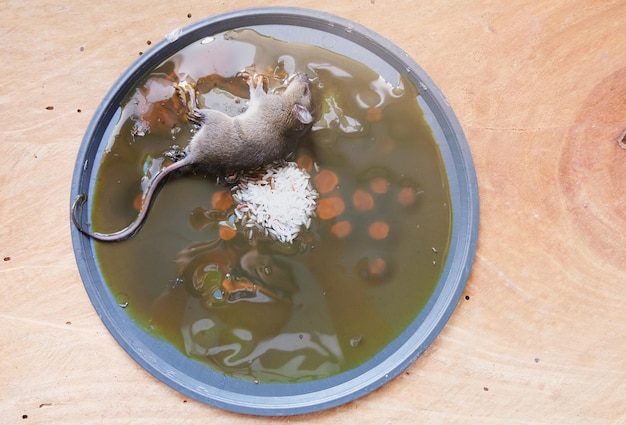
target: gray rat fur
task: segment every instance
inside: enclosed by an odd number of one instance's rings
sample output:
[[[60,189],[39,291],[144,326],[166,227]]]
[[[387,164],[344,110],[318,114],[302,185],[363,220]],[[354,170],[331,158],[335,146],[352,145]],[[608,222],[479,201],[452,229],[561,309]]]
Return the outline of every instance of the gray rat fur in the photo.
[[[201,127],[191,140],[182,159],[164,168],[153,181],[144,197],[143,205],[135,221],[122,230],[108,234],[89,231],[82,226],[75,213],[88,197],[84,193],[77,196],[72,206],[71,217],[74,224],[82,233],[99,241],[112,242],[124,240],[134,235],[142,225],[156,191],[162,182],[173,172],[185,167],[193,167],[218,176],[228,176],[242,171],[255,169],[287,157],[294,150],[297,140],[313,123],[311,93],[308,79],[305,74],[295,74],[290,80],[285,90],[281,93],[266,93],[263,89],[263,76],[249,78],[250,98],[248,109],[236,117],[231,117],[219,111],[206,109],[196,110],[194,104],[188,114],[200,123]]]

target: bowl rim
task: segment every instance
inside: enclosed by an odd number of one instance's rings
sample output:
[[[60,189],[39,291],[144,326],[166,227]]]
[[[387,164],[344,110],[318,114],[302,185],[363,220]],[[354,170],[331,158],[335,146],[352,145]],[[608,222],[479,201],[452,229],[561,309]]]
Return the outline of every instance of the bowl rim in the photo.
[[[87,192],[94,182],[98,170],[97,151],[122,100],[141,77],[177,51],[193,42],[230,29],[267,25],[301,27],[325,32],[365,48],[397,70],[403,69],[420,89],[421,105],[429,110],[430,116],[440,127],[434,130],[443,157],[450,190],[452,221],[450,246],[443,272],[431,297],[422,311],[399,337],[363,365],[332,377],[309,382],[288,384],[258,384],[225,376],[201,365],[205,370],[193,369],[193,376],[181,369],[180,353],[137,327],[120,308],[111,308],[115,301],[104,280],[94,255],[94,242],[76,229],[70,221],[72,242],[79,271],[86,291],[100,318],[121,347],[138,363],[152,375],[179,392],[204,403],[234,412],[267,416],[295,415],[328,409],[356,399],[378,388],[401,373],[427,349],[444,327],[458,303],[465,288],[476,252],[479,222],[479,201],[476,174],[468,144],[459,122],[443,94],[420,66],[405,52],[384,37],[359,24],[329,13],[297,7],[259,7],[231,11],[208,17],[173,31],[137,59],[119,78],[104,97],[88,126],[79,149],[72,179],[70,202],[80,193]]]

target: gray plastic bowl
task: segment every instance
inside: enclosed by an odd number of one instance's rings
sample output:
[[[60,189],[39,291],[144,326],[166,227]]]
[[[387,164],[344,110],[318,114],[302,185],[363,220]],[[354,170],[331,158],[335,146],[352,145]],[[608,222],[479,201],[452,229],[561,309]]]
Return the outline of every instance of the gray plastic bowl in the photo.
[[[444,162],[449,183],[453,215],[451,245],[443,272],[431,298],[421,312],[400,336],[367,362],[356,368],[331,377],[311,382],[290,384],[257,384],[221,374],[189,358],[167,343],[153,337],[137,326],[119,306],[104,279],[96,259],[93,241],[82,234],[72,225],[72,238],[77,263],[86,291],[103,322],[120,345],[143,367],[158,379],[187,396],[210,405],[236,412],[260,415],[294,415],[328,409],[353,400],[374,390],[398,375],[420,356],[438,335],[451,315],[463,292],[475,254],[479,221],[479,199],[474,166],[464,133],[444,96],[427,75],[406,53],[381,36],[364,27],[339,17],[313,10],[278,7],[240,10],[211,17],[191,25],[157,43],[137,60],[112,87],[97,110],[87,130],[78,153],[71,189],[72,200],[80,193],[91,193],[97,175],[100,158],[123,98],[144,74],[185,46],[209,36],[232,29],[253,27],[265,34],[287,41],[299,42],[326,47],[330,36],[334,44],[332,50],[358,60],[378,72],[388,81],[396,80],[398,71],[408,75],[420,89],[419,101],[439,146]]]

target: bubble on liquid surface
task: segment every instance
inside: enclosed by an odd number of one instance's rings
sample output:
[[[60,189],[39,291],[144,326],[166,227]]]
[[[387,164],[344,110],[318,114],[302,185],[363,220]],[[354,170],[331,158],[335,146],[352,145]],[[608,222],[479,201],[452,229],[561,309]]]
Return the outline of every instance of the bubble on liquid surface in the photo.
[[[172,140],[176,140],[177,135],[182,131],[182,128],[178,126],[174,126],[170,131]]]
[[[350,344],[352,347],[356,347],[360,344],[362,340],[362,336],[359,335],[359,336],[354,337],[350,339]]]
[[[224,300],[224,292],[219,288],[215,288],[212,293],[211,296],[213,300],[218,302]]]
[[[129,305],[129,296],[125,293],[118,293],[115,297],[116,301],[120,307],[125,308]]]

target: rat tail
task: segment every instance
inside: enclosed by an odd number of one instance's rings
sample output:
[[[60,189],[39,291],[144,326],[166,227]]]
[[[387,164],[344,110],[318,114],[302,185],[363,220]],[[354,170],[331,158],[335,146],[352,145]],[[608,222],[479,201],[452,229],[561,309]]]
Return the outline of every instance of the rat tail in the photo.
[[[94,239],[105,242],[112,242],[121,241],[129,238],[137,232],[143,223],[142,217],[147,208],[143,207],[135,221],[127,227],[119,231],[113,233],[107,234],[91,231],[84,227],[78,218],[81,214],[83,206],[87,200],[87,194],[81,193],[75,198],[71,208],[71,218],[73,223],[78,230],[85,235]]]
[[[91,231],[84,227],[79,218],[81,216],[82,208],[87,200],[87,195],[84,193],[77,195],[71,207],[70,216],[73,223],[78,230],[85,235],[99,241],[108,242],[115,242],[124,240],[131,237],[141,228],[143,224],[153,198],[162,181],[173,171],[189,164],[184,159],[180,161],[170,165],[162,170],[153,181],[148,190],[145,197],[140,211],[136,219],[127,227],[116,232],[107,234]]]

